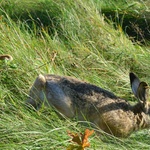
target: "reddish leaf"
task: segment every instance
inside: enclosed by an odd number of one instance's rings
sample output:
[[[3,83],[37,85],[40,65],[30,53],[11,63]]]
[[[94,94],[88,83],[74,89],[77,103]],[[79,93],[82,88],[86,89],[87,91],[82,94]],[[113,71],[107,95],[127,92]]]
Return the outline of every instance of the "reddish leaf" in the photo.
[[[84,135],[82,135],[82,146],[83,148],[91,146],[90,145],[90,143],[88,141],[88,137],[94,133],[94,130],[91,130],[91,131],[88,129],[86,129]]]
[[[80,135],[82,134],[78,135],[77,133],[72,133],[68,131],[68,135],[72,137],[72,142],[74,142],[79,145],[82,145],[82,140],[81,142]]]
[[[78,146],[78,147],[74,145],[70,145],[67,150],[72,150],[76,148],[78,149],[76,150],[85,150],[83,149],[90,146],[90,143],[88,141],[88,137],[94,133],[94,132],[92,129],[91,131],[88,129],[86,129],[83,135],[81,132],[80,134],[68,132],[68,135],[72,137],[72,140],[71,141],[79,145]]]

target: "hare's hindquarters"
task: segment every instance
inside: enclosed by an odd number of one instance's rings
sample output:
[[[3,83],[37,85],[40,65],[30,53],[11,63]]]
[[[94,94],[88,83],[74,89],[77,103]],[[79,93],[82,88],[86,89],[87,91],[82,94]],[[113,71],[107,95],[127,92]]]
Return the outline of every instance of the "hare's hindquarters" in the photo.
[[[73,100],[71,96],[72,89],[68,88],[67,92],[66,89],[62,88],[60,84],[59,85],[59,80],[55,80],[53,76],[52,79],[53,80],[47,80],[45,88],[45,91],[47,99],[48,104],[49,104],[55,107],[59,112],[68,117],[71,118],[75,116]],[[64,85],[62,86],[66,86],[68,85]]]
[[[36,109],[39,109],[42,103],[43,102],[44,102],[45,95],[44,93],[44,89],[46,81],[46,80],[44,76],[40,74],[36,79],[30,90],[29,97],[26,102],[27,105],[31,105],[32,106]]]
[[[48,76],[39,75],[36,79],[33,85],[30,90],[29,98],[26,103],[32,105],[35,109],[39,109],[42,103],[43,103],[46,105],[50,105],[57,109],[59,112],[68,117],[71,118],[75,116],[72,99],[67,93],[69,93],[69,91],[67,91],[67,92],[62,89],[57,80],[56,81],[54,75],[51,79],[51,76],[46,77]]]

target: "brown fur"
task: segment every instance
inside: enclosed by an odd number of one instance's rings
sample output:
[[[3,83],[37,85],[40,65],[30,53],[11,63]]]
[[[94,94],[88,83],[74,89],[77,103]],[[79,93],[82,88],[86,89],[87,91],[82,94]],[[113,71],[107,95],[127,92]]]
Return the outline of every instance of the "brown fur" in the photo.
[[[108,91],[96,86],[79,80],[74,78],[68,77],[63,77],[55,75],[39,75],[35,81],[30,91],[29,99],[27,101],[28,104],[30,104],[37,109],[39,108],[42,102],[48,103],[53,106],[61,113],[70,118],[77,116],[79,120],[85,120],[85,117],[89,121],[97,125],[101,129],[110,134],[120,137],[125,137],[129,135],[134,131],[139,129],[150,128],[150,117],[149,119],[150,111],[150,104],[148,103],[145,95],[147,95],[147,84],[144,82],[140,82],[138,78],[132,73],[130,73],[130,79],[132,88],[134,93],[139,100],[137,104],[133,106],[129,104],[126,100],[119,98],[112,93]]]

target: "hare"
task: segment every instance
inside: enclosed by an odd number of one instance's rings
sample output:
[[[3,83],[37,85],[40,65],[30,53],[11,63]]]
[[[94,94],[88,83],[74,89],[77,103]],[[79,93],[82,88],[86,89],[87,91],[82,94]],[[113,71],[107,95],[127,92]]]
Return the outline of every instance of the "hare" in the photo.
[[[33,106],[34,108],[39,109],[42,103],[46,102],[57,109],[61,113],[66,116],[70,118],[77,116],[79,120],[87,120],[93,123],[99,127],[99,128],[108,133],[118,137],[126,137],[130,135],[134,131],[139,129],[150,128],[150,104],[147,100],[148,96],[148,86],[146,82],[141,82],[138,78],[134,73],[130,73],[130,81],[132,90],[134,94],[138,99],[138,103],[133,106],[129,104],[126,100],[119,98],[112,93],[106,90],[99,87],[79,80],[74,78],[68,77],[63,77],[55,75],[39,75],[36,79],[30,91],[29,97],[26,103]]]

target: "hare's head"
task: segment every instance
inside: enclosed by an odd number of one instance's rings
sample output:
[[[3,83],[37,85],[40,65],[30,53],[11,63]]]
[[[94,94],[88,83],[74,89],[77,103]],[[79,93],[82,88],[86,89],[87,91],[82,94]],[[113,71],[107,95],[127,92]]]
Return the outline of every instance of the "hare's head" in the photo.
[[[139,101],[139,105],[141,110],[136,110],[139,111],[143,111],[145,113],[150,115],[150,102],[148,102],[149,95],[148,91],[149,93],[149,87],[147,83],[145,82],[141,82],[137,76],[133,73],[130,73],[130,81],[132,90],[134,94]]]

